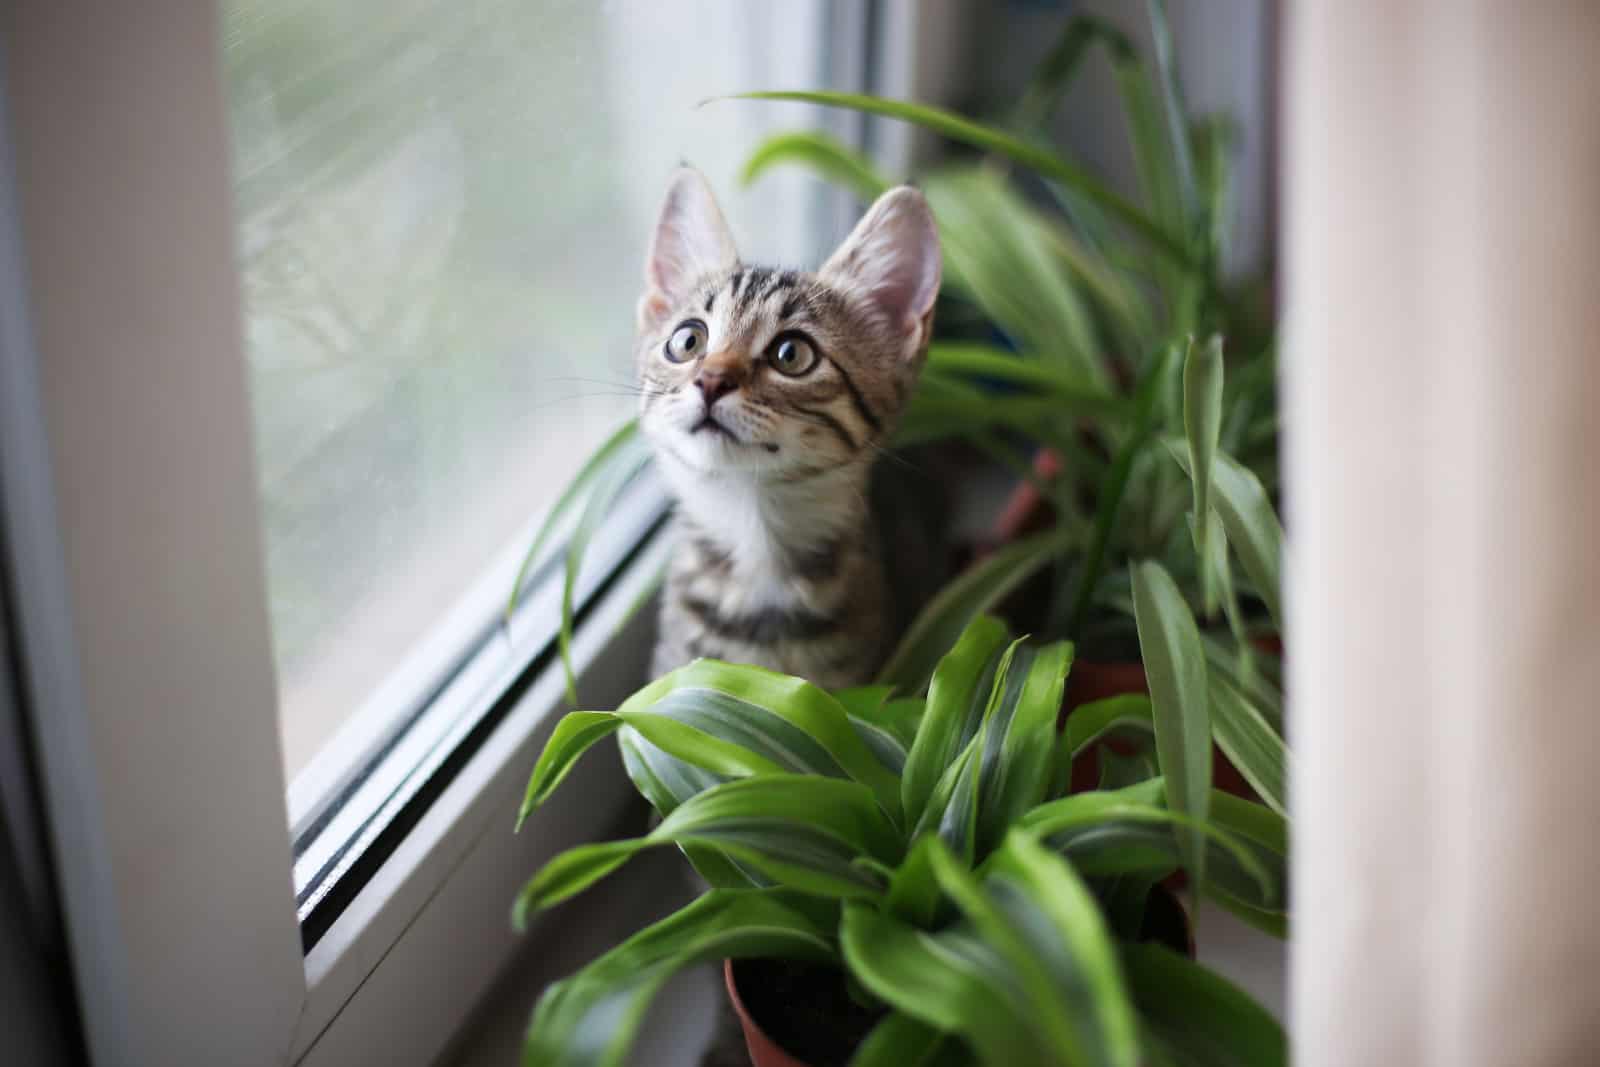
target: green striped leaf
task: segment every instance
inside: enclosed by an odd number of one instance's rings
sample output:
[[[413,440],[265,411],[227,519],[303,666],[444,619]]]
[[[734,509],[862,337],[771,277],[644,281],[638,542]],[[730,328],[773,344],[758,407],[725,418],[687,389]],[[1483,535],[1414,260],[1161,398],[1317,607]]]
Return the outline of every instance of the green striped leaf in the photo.
[[[1252,706],[1236,688],[1220,677],[1212,677],[1209,681],[1210,704],[1215,740],[1229,760],[1267,805],[1282,814],[1287,814],[1287,781],[1289,754],[1282,739],[1256,708]]]
[[[1045,1000],[1062,1007],[1067,1041],[1058,1047],[1059,1061],[1115,1065],[1138,1063],[1136,1024],[1109,932],[1093,898],[1073,868],[1027,834],[1014,831],[993,857],[982,887],[1010,926],[1021,934],[1023,944],[1043,957],[1053,991]]]
[[[962,924],[932,934],[861,905],[846,905],[839,942],[852,974],[871,992],[903,1014],[936,1029],[957,1033],[976,1051],[980,1062],[1028,1067],[1044,1067],[1051,1063],[1014,991],[1011,971],[996,951]]]
[[[624,728],[620,733],[618,741],[626,770],[637,789],[663,817],[699,793],[730,780],[745,772],[726,774],[715,772],[672,755],[646,740],[635,730]]]
[[[998,845],[1010,827],[1045,798],[1049,788],[1056,723],[1061,710],[1065,680],[1073,658],[1073,646],[1068,642],[1057,642],[1036,650],[1019,646],[986,716],[978,775],[977,851],[980,856]]]
[[[782,164],[797,164],[812,171],[822,178],[850,189],[863,203],[870,203],[889,188],[889,182],[879,174],[868,158],[830,135],[814,131],[795,131],[775,135],[762,142],[747,159],[740,177],[741,184],[748,186],[773,167]]]
[[[578,703],[576,676],[571,654],[576,584],[588,546],[596,530],[612,512],[615,501],[654,459],[640,437],[624,438],[615,452],[607,457],[598,468],[583,509],[568,539],[563,579],[558,647],[565,679],[567,700],[574,704]]]
[[[1022,826],[1068,859],[1079,873],[1087,877],[1142,875],[1157,878],[1170,871],[1184,856],[1184,835],[1195,831],[1204,834],[1210,846],[1202,886],[1215,886],[1256,908],[1282,911],[1286,897],[1286,868],[1263,855],[1253,842],[1213,822],[1203,823],[1164,807],[1152,794],[1159,791],[1159,778],[1120,790],[1076,794],[1038,807],[1022,822]]]
[[[1119,730],[1128,729],[1154,732],[1153,711],[1150,698],[1143,694],[1124,694],[1080,705],[1071,712],[1060,736],[1059,747],[1068,761],[1085,753],[1096,742]]]
[[[982,616],[974,618],[940,660],[929,686],[926,708],[901,778],[902,804],[909,826],[920,824],[936,785],[979,730],[1007,655],[1009,635],[1003,623],[991,617]]]
[[[1244,921],[1280,939],[1288,937],[1288,824],[1282,815],[1268,808],[1225,793],[1213,792],[1210,822],[1231,834],[1235,839],[1246,843],[1283,891],[1270,900],[1254,899],[1243,884],[1231,884],[1223,877],[1210,878],[1205,888],[1211,898]]]
[[[548,797],[566,776],[578,759],[594,744],[615,732],[623,723],[617,716],[608,712],[581,711],[567,714],[562,718],[545,747],[530,777],[516,823],[518,831],[530,813]]]
[[[1156,76],[1159,86],[1167,133],[1166,142],[1170,152],[1172,179],[1185,215],[1192,220],[1198,211],[1195,170],[1190,136],[1174,53],[1171,30],[1164,0],[1148,0],[1147,5],[1150,17]]]
[[[544,519],[520,565],[510,593],[505,611],[506,619],[510,619],[529,571],[561,520],[602,473],[620,460],[625,460],[627,452],[639,442],[639,425],[637,419],[631,419],[618,428],[589,458],[570,481]]]
[[[1205,614],[1212,617],[1217,609],[1217,591],[1210,550],[1212,469],[1222,422],[1223,366],[1222,338],[1214,334],[1205,344],[1197,346],[1191,341],[1184,367],[1184,424],[1192,462],[1189,472],[1193,489],[1194,541],[1200,566]]]
[[[941,846],[941,840],[933,834],[917,838],[904,861],[892,874],[884,907],[886,913],[920,928],[931,927],[939,910],[940,890],[933,869],[932,852]]]
[[[1086,753],[1097,743],[1114,734],[1138,731],[1153,735],[1153,711],[1148,697],[1142,694],[1126,694],[1084,704],[1072,710],[1063,729],[1054,742],[1052,779],[1048,794],[1052,798],[1064,795],[1070,786],[1073,761]],[[1102,750],[1101,759],[1103,765],[1107,759],[1106,750]]]
[[[1118,527],[1117,519],[1137,462],[1148,453],[1147,442],[1154,426],[1158,407],[1176,358],[1176,347],[1166,346],[1154,358],[1139,383],[1135,397],[1136,413],[1134,426],[1118,448],[1114,460],[1105,473],[1100,488],[1092,534],[1078,571],[1075,590],[1071,599],[1066,631],[1071,636],[1080,635],[1104,567],[1108,547]]]
[[[673,975],[694,964],[727,958],[776,957],[825,963],[836,959],[832,941],[838,920],[829,910],[786,891],[719,891],[709,892],[690,905],[619,944],[574,975],[548,988],[540,997],[523,1046],[523,1067],[617,1067],[634,1061],[630,1053],[643,1019],[658,992]]]
[[[1088,891],[1063,862],[1024,837],[1013,836],[996,852],[991,874],[980,883],[936,839],[928,839],[928,857],[939,885],[962,913],[958,922],[931,933],[864,906],[846,905],[840,944],[851,970],[868,989],[900,1013],[936,1029],[960,1035],[983,1062],[1027,1067],[1077,1063],[1123,1065],[1137,1062],[1132,1012],[1108,935]]]
[[[1014,112],[1014,123],[1023,130],[1034,128],[1047,121],[1078,74],[1090,47],[1096,44],[1102,45],[1113,64],[1138,63],[1138,55],[1128,37],[1111,21],[1094,15],[1080,14],[1068,19],[1052,47],[1036,68]]]
[[[1208,822],[1201,824],[1165,809],[1162,782],[1158,778],[1118,790],[1077,794],[1040,806],[1020,826],[1063,855],[1079,873],[1109,883],[1118,878],[1138,884],[1152,884],[1183,865],[1186,847],[1179,834],[1196,827],[1207,836],[1209,847],[1203,879],[1196,883],[1200,892],[1258,928],[1281,938],[1287,935],[1288,894],[1287,827],[1281,816],[1261,805],[1213,789]]]
[[[1155,944],[1123,944],[1122,963],[1133,998],[1145,1027],[1178,1062],[1189,1067],[1274,1067],[1288,1063],[1287,1039],[1280,1024],[1249,995],[1202,966]]]
[[[926,177],[923,188],[938,223],[952,290],[970,297],[993,323],[1041,363],[1052,365],[1068,374],[1070,386],[1101,395],[1109,394],[1109,377],[1098,348],[1093,320],[1067,268],[1048,239],[1048,224],[1001,175],[963,166]]]
[[[844,708],[849,715],[869,720],[875,719],[893,694],[893,687],[885,685],[868,685],[833,691],[832,695]]]
[[[925,697],[904,697],[890,700],[884,704],[874,722],[893,733],[898,740],[909,750],[921,725],[926,706]]]
[[[1284,716],[1283,691],[1270,675],[1268,667],[1275,659],[1242,644],[1231,647],[1221,638],[1203,632],[1202,640],[1208,667],[1208,675],[1220,676],[1236,689],[1281,733]]]
[[[679,806],[648,834],[638,838],[577,846],[553,858],[529,881],[520,894],[514,916],[520,926],[533,911],[553,905],[588,887],[644,849],[672,845],[714,848],[777,883],[822,896],[877,900],[887,886],[855,861],[863,856],[893,867],[901,858],[900,838],[867,789],[858,783],[812,776],[774,773],[725,783],[702,792]]]
[[[1166,231],[1137,207],[1096,178],[1047,149],[995,127],[983,125],[941,108],[866,95],[826,91],[780,91],[740,94],[726,99],[794,101],[848,109],[910,122],[955,141],[1004,155],[1031,169],[1048,180],[1059,183],[1101,207],[1178,264],[1187,264],[1191,260],[1183,240]]]
[[[903,693],[920,693],[939,661],[973,620],[996,605],[1074,542],[1076,530],[1060,528],[1017,541],[975,564],[944,586],[918,614],[878,677],[880,681],[895,684]]]
[[[731,776],[772,772],[806,773],[848,778],[868,786],[891,818],[899,819],[901,779],[883,763],[853,725],[844,706],[830,694],[800,679],[756,667],[701,660],[665,675],[630,697],[615,713],[644,740],[701,769]]]
[[[640,737],[636,731],[625,729],[619,734],[618,745],[626,771],[636,788],[663,818],[685,802],[702,792],[732,779],[678,759]],[[769,885],[769,881],[754,871],[712,848],[696,845],[683,846],[685,857],[706,882],[713,887],[732,889]]]
[[[1280,605],[1282,528],[1265,490],[1257,476],[1221,451],[1214,456],[1212,468],[1213,505],[1222,521],[1228,540],[1277,626],[1281,629],[1283,622]],[[1193,470],[1187,442],[1178,438],[1166,438],[1163,444],[1187,473]]]
[[[1076,375],[1051,362],[1024,358],[1012,352],[989,345],[965,342],[935,342],[929,349],[924,374],[960,376],[966,378],[991,379],[1047,395],[1061,401],[1067,413],[1081,413],[1127,418],[1132,410],[1126,401],[1096,389],[1087,389],[1075,383]],[[979,394],[990,402],[995,398],[987,394]]]
[[[1130,405],[1118,397],[1094,397],[1086,393],[1039,396],[1020,395],[1000,396],[971,389],[967,383],[935,370],[926,374],[893,437],[894,446],[902,448],[971,434],[992,427],[1021,431],[1045,441],[1065,438],[1060,429],[1062,421],[1078,416],[1124,420],[1130,417]]]
[[[1206,666],[1194,618],[1171,576],[1156,562],[1135,563],[1132,572],[1136,625],[1152,703],[1158,761],[1167,786],[1168,807],[1202,824],[1206,818],[1210,793],[1212,744]],[[1197,882],[1203,877],[1206,839],[1201,830],[1193,829],[1181,837],[1186,843],[1186,867]]]
[[[851,715],[850,721],[853,728],[883,766],[895,775],[902,773],[907,757],[907,747],[894,732],[885,726]]]
[[[949,848],[969,863],[975,860],[977,849],[978,786],[980,738],[974,738],[940,777],[918,822],[913,828],[912,837],[914,841],[926,835],[935,835]]]
[[[958,1042],[939,1029],[897,1012],[891,1012],[869,1033],[850,1061],[850,1067],[934,1067],[969,1063],[969,1057],[963,1055]]]

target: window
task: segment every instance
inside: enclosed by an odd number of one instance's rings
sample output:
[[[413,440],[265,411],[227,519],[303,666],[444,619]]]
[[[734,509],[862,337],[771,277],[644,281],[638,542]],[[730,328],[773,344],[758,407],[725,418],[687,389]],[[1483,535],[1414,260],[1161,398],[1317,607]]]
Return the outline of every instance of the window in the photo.
[[[779,85],[861,89],[866,3],[650,3],[226,2],[217,9],[105,10],[65,0],[28,7],[26,48],[9,33],[3,81],[15,142],[0,210],[0,247],[27,315],[4,315],[4,548],[19,627],[91,1054],[131,1062],[427,1062],[517,945],[505,918],[515,887],[541,856],[619,816],[621,781],[601,775],[560,825],[511,839],[511,815],[562,688],[549,663],[551,589],[536,578],[524,594],[530,626],[499,627],[500,610],[531,528],[579,459],[628,411],[629,337],[645,243],[669,167],[687,156],[714,178],[750,257],[814,260],[846,217],[809,179],[781,175],[741,193],[736,167],[765,130],[818,123],[814,115],[770,104],[693,105],[714,94]],[[638,682],[649,647],[644,623],[622,624],[660,559],[660,541],[641,541],[661,515],[647,485],[607,523],[575,649],[590,699],[617,700]]]
[[[535,524],[579,465],[633,409],[632,320],[646,243],[670,168],[689,158],[718,182],[751,259],[804,260],[812,254],[829,201],[823,188],[797,172],[736,195],[738,166],[764,133],[807,117],[766,104],[695,105],[715,95],[763,85],[819,85],[826,69],[830,6],[816,2],[772,7],[722,0],[686,5],[480,1],[468,6],[352,0],[338,4],[232,0],[223,6],[223,51],[256,466],[299,914],[310,946],[405,827],[394,825],[529,657],[550,646],[554,607],[538,600],[531,633],[499,630],[500,612]],[[601,534],[617,561],[661,514],[660,494],[645,486]]]
[[[695,108],[701,99],[756,86],[817,84],[823,71],[827,5],[525,3],[501,0],[456,4],[354,0],[336,4],[233,0],[224,5],[223,34],[258,475],[286,773],[293,781],[351,720],[402,717],[410,695],[438,683],[413,671],[399,689],[389,684],[400,662],[453,659],[427,650],[473,580],[528,541],[530,525],[584,458],[632,409],[631,326],[644,245],[669,167],[687,157],[725,189],[735,224],[755,256],[804,258],[815,237],[820,190],[795,176],[734,196],[738,163],[763,132],[795,115],[747,103]],[[370,739],[385,732],[369,723],[357,733]]]

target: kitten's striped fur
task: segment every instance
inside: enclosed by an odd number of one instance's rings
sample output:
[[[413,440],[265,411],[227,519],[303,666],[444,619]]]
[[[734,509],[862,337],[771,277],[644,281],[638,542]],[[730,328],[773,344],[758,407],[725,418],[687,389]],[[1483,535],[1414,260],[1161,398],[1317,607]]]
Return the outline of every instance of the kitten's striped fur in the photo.
[[[766,666],[834,688],[870,680],[895,638],[883,561],[868,500],[868,476],[914,384],[925,356],[940,268],[937,235],[921,193],[902,186],[883,195],[827,264],[814,274],[742,265],[708,185],[696,171],[675,174],[652,245],[639,312],[638,375],[642,387],[641,424],[678,499],[678,539],[665,590],[654,670],[659,674],[701,656]],[[804,348],[816,357],[812,367],[792,376],[779,369],[802,367]]]

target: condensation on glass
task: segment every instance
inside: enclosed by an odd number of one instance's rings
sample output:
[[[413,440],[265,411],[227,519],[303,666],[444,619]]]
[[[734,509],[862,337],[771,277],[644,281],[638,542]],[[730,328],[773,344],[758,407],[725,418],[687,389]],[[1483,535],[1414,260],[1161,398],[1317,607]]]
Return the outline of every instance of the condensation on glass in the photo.
[[[712,177],[748,258],[810,259],[818,220],[816,187],[800,176],[772,176],[746,192],[736,184],[740,162],[766,132],[816,121],[791,105],[732,102],[695,106],[707,97],[755,88],[817,86],[823,75],[829,6],[821,2],[463,2],[230,0],[224,6],[224,70],[229,98],[247,344],[286,770],[291,781],[353,714],[370,714],[374,695],[451,614],[465,588],[518,545],[579,463],[632,409],[631,327],[649,229],[671,166],[688,159]]]

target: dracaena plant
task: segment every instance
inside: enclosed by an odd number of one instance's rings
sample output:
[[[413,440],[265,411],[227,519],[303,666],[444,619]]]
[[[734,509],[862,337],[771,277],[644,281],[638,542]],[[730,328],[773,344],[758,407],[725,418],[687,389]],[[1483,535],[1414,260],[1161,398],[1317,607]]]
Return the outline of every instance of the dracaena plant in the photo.
[[[675,972],[697,963],[725,958],[776,957],[834,965],[882,1016],[851,1060],[855,1067],[920,1064],[1053,1065],[1272,1064],[1285,1062],[1282,1029],[1245,994],[1181,954],[1137,939],[1146,899],[1157,884],[1182,869],[1192,890],[1276,935],[1286,929],[1286,824],[1278,812],[1205,786],[1210,742],[1182,712],[1165,716],[1144,696],[1122,697],[1078,708],[1062,733],[1056,725],[1073,653],[1070,643],[1029,644],[986,615],[975,619],[938,663],[924,697],[896,698],[888,686],[829,694],[795,677],[701,660],[646,686],[613,712],[572,712],[560,722],[532,774],[523,811],[525,818],[556,789],[584,750],[615,734],[628,775],[663,818],[643,837],[583,845],[555,857],[528,882],[516,905],[517,920],[581,891],[647,848],[679,848],[712,888],[686,908],[636,934],[542,995],[528,1033],[524,1063],[568,1067],[623,1064],[652,997]],[[1166,584],[1156,581],[1139,609],[1152,634],[1146,660],[1181,678],[1202,658],[1192,617]],[[1154,760],[1124,768],[1121,787],[1068,794],[1070,760],[1114,731],[1155,732]]]

